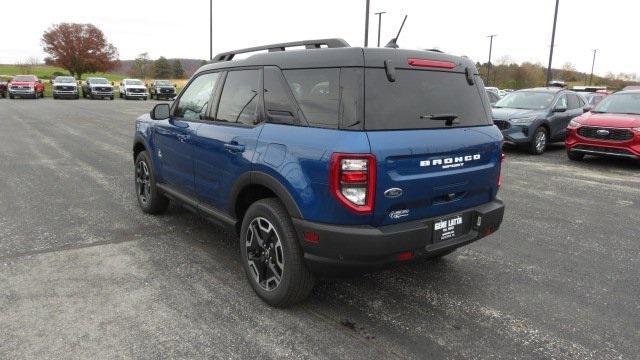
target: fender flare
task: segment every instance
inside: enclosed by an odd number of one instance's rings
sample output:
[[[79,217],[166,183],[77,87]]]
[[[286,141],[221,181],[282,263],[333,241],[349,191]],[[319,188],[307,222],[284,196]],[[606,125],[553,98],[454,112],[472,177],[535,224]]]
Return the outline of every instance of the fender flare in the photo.
[[[304,219],[300,210],[294,198],[282,183],[272,176],[263,172],[255,171],[250,171],[240,176],[233,186],[230,197],[230,213],[235,215],[235,205],[242,190],[248,186],[253,185],[261,185],[272,191],[283,203],[289,214],[293,218]]]

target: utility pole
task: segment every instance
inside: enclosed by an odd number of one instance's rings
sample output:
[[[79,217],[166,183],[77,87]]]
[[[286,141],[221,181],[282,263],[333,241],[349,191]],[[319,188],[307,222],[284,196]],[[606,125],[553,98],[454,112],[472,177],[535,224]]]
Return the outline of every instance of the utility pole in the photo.
[[[592,85],[593,78],[594,72],[594,68],[595,64],[596,56],[598,49],[594,49],[593,52],[593,60],[592,65],[591,74],[589,82],[589,85]]]
[[[487,85],[489,85],[491,81],[491,77],[490,77],[492,65],[491,61],[492,55],[492,46],[494,37],[498,36],[494,34],[495,35],[492,35],[486,36],[491,39],[490,40],[489,58],[488,61],[487,80]]]
[[[380,47],[381,29],[381,21],[382,15],[386,13],[387,12],[378,12],[374,14],[377,15],[378,15],[378,34],[377,43],[377,47]]]
[[[552,80],[552,62],[555,43],[555,39],[556,29],[557,20],[559,4],[559,0],[556,0],[555,11],[553,26],[550,53],[549,58],[549,62],[547,72],[547,84],[545,85],[549,86]]]
[[[210,0],[210,61],[214,60],[213,59],[213,51],[212,44],[213,38],[212,40],[213,34],[213,25],[212,6],[212,1],[214,0]]]
[[[369,16],[370,0],[366,0],[366,9],[365,28],[365,32],[364,47],[368,47],[368,43],[369,23]]]

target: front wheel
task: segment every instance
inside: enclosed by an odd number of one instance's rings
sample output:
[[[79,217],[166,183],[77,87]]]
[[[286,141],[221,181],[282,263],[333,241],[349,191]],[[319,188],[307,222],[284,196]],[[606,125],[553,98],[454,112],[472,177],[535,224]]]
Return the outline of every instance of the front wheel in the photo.
[[[548,134],[546,128],[540,126],[534,133],[532,141],[529,146],[529,152],[534,155],[539,155],[544,153],[546,149],[548,141]]]
[[[278,307],[285,307],[290,306],[307,298],[313,288],[315,281],[314,277],[305,265],[302,250],[298,241],[297,235],[287,211],[279,200],[274,198],[269,198],[258,201],[250,206],[243,219],[240,239],[241,259],[247,278],[257,295],[270,305]]]
[[[158,214],[164,212],[168,207],[169,203],[169,199],[159,192],[156,183],[155,175],[148,155],[146,151],[142,151],[136,158],[135,167],[135,187],[137,200],[143,212],[151,214]]]

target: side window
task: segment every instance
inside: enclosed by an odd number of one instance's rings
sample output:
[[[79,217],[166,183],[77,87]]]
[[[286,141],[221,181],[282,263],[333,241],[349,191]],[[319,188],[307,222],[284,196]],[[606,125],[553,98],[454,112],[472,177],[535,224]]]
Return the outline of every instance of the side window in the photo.
[[[206,113],[207,107],[219,76],[219,73],[206,73],[193,80],[185,90],[181,97],[174,113],[174,116],[182,118],[186,120],[200,120]]]
[[[577,109],[581,107],[580,104],[580,100],[579,100],[577,95],[572,94],[568,94],[567,96],[568,100],[568,109],[573,110],[573,109]]]
[[[330,68],[326,69],[317,69],[285,70],[283,73],[308,123],[313,126],[333,128],[339,128],[339,69],[335,68]]]
[[[290,124],[297,123],[297,106],[291,100],[290,93],[285,81],[280,70],[275,67],[264,67],[264,100],[266,113],[269,121],[275,123],[281,123]]]
[[[568,102],[567,97],[566,95],[562,95],[558,100],[555,107],[558,108],[564,108],[568,109]]]
[[[239,70],[228,72],[220,100],[216,118],[217,121],[221,121],[233,123],[237,122],[249,125],[254,125],[258,119],[258,114],[259,70]]]

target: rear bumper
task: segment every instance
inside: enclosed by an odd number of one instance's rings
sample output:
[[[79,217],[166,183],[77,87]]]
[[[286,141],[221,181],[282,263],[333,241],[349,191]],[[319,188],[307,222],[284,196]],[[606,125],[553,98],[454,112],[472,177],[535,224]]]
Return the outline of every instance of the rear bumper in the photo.
[[[297,219],[293,219],[294,226],[301,241],[307,266],[314,272],[328,275],[381,268],[403,262],[397,256],[410,251],[414,258],[435,256],[439,254],[468,244],[495,232],[503,221],[504,205],[501,200],[494,201],[462,212],[471,214],[471,230],[466,234],[454,239],[433,243],[433,225],[435,221],[447,216],[425,219],[375,228],[370,226],[348,226],[317,223]],[[311,242],[304,240],[304,233],[312,231],[319,235],[319,242]]]
[[[565,143],[568,151],[574,153],[582,153],[588,155],[637,159],[640,159],[640,134],[636,133],[633,139],[626,141],[610,141],[585,138],[578,135],[576,129],[571,129],[570,127]]]

